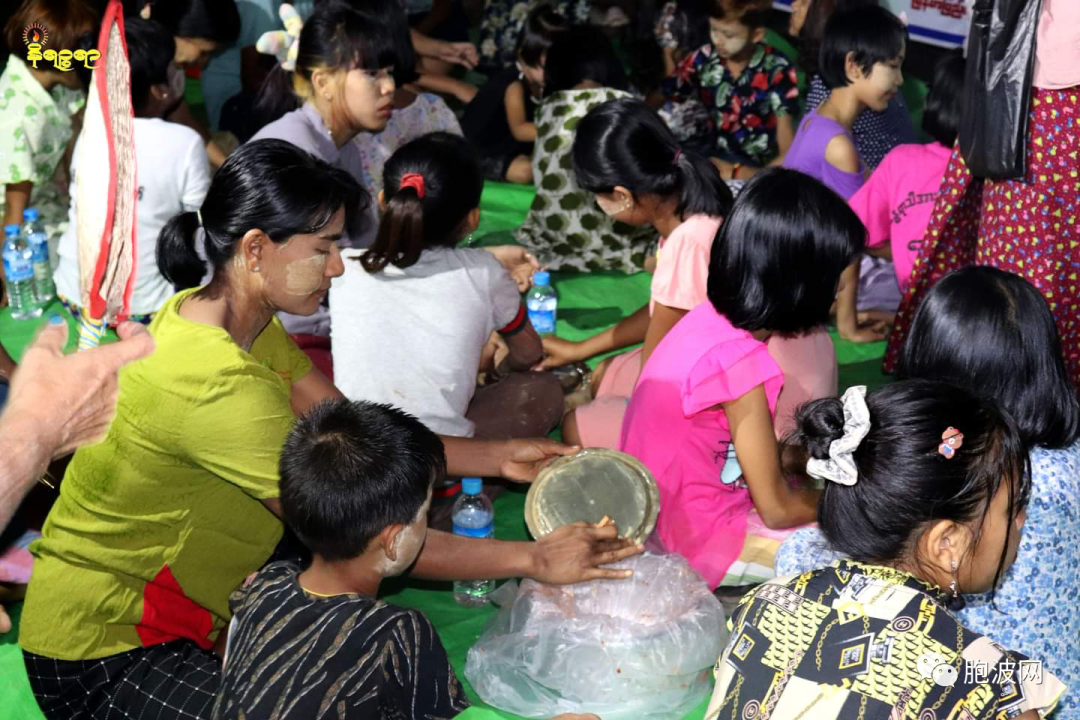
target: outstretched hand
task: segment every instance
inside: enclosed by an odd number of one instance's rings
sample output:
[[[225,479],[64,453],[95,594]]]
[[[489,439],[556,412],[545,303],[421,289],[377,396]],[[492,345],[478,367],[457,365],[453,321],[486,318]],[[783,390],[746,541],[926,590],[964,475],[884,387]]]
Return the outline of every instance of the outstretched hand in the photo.
[[[521,246],[508,244],[508,245],[491,246],[483,248],[495,256],[515,281],[520,292],[524,292],[532,286],[532,278],[534,273],[541,269],[541,265],[534,255]]]
[[[68,336],[68,324],[61,319],[46,326],[26,351],[13,375],[4,415],[19,418],[30,427],[30,431],[52,459],[68,454],[79,446],[99,440],[105,435],[114,415],[118,394],[117,372],[124,366],[148,355],[154,350],[154,342],[146,328],[130,321],[117,328],[121,341],[70,355],[63,355]]]
[[[531,438],[529,439],[513,439],[505,441],[506,450],[500,468],[500,473],[503,478],[520,483],[531,483],[543,467],[558,457],[572,455],[580,451],[579,447],[566,445],[553,440],[542,438]]]
[[[584,360],[588,357],[587,353],[582,351],[584,343],[572,341],[552,336],[542,338],[544,354],[543,360],[532,369],[539,370],[548,370]]]
[[[598,579],[625,579],[632,576],[632,570],[601,567],[627,559],[643,552],[645,546],[618,537],[617,529],[613,524],[599,527],[583,522],[577,522],[557,529],[536,541],[533,548],[534,564],[530,577],[535,580],[549,584],[562,585]]]

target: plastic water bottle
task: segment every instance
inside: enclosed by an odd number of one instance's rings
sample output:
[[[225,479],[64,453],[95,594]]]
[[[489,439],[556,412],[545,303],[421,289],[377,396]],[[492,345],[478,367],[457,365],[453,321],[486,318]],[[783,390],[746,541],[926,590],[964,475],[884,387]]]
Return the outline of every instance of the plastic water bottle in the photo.
[[[490,500],[482,493],[483,483],[481,478],[467,477],[462,479],[462,493],[455,502],[452,511],[453,532],[457,535],[478,538],[492,538],[494,534],[494,511]],[[479,607],[488,603],[488,599],[495,586],[495,580],[458,581],[454,583],[454,596],[458,604],[468,607]]]
[[[40,219],[39,211],[35,208],[29,208],[23,211],[24,223],[22,230],[24,241],[31,251],[34,279],[34,292],[35,302],[44,309],[50,305],[55,295],[55,289],[48,245],[48,236]]]
[[[546,271],[537,271],[533,277],[534,286],[526,293],[526,306],[530,322],[536,331],[541,337],[554,335],[556,330],[556,318],[558,299],[557,293],[550,283],[550,274]]]
[[[4,226],[5,239],[2,252],[4,273],[12,316],[19,320],[36,318],[42,314],[42,308],[35,302],[33,289],[34,281],[32,252],[23,241],[20,228],[16,223]]]

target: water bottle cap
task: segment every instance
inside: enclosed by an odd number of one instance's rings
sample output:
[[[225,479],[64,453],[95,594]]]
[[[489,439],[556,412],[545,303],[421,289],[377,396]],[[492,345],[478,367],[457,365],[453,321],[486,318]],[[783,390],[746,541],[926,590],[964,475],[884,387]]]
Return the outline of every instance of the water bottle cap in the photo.
[[[548,271],[541,270],[535,272],[533,276],[533,281],[535,285],[545,286],[550,284],[550,275]]]
[[[482,478],[476,477],[464,477],[462,480],[462,489],[465,494],[470,495],[474,495],[481,494],[483,490],[483,482]]]
[[[9,224],[4,226],[4,232],[5,236],[16,236],[20,234],[20,229],[19,225],[15,224]]]
[[[35,208],[28,208],[23,211],[23,216],[24,220],[31,222],[36,222],[40,216],[39,211]]]

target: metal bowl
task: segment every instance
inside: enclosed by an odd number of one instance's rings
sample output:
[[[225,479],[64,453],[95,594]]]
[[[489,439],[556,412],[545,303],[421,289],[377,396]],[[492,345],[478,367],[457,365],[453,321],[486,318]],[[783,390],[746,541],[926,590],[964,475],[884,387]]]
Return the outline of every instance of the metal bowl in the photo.
[[[660,506],[660,497],[656,482],[650,471],[637,459],[625,453],[601,448],[587,448],[572,456],[559,458],[542,470],[528,491],[524,513],[527,526],[534,538],[539,538],[564,525],[580,521],[597,524],[607,517],[615,522],[620,536],[638,542],[644,542],[654,530]]]

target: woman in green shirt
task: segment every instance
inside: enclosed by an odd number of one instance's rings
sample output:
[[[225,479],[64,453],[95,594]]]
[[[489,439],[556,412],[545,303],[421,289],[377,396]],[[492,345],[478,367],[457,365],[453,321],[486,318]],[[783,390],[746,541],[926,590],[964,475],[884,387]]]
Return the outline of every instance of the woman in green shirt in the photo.
[[[214,277],[206,287],[180,292],[167,302],[150,326],[157,352],[122,372],[116,417],[103,443],[77,451],[34,552],[36,563],[23,614],[20,638],[33,690],[47,718],[208,717],[220,676],[220,664],[213,650],[229,617],[228,595],[269,558],[282,534],[278,500],[278,454],[293,421],[319,400],[342,395],[292,342],[274,315],[278,310],[303,315],[314,312],[343,268],[337,244],[349,219],[369,200],[350,175],[281,140],[247,143],[220,168],[199,211],[175,216],[160,234],[157,258],[166,277],[179,286],[204,273],[195,238],[201,228]],[[432,531],[414,568],[415,575],[443,580],[528,576],[554,583],[623,576],[626,572],[598,567],[641,552],[607,528],[567,527],[533,544],[469,539]],[[528,481],[547,458],[570,450],[551,441],[483,441],[445,437],[450,473],[499,476]]]

